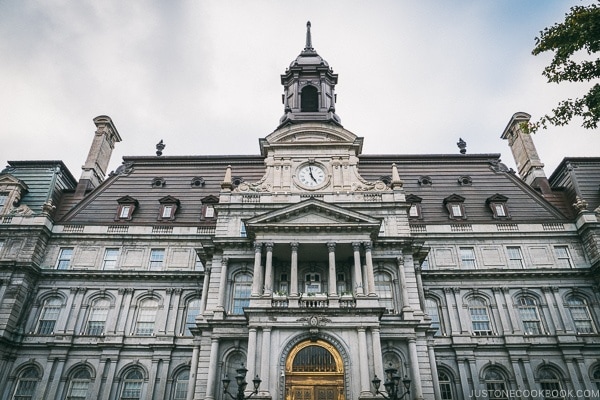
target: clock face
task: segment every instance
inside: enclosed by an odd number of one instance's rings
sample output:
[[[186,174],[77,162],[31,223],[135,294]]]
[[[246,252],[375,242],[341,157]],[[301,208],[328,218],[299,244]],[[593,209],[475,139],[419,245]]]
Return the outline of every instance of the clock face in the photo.
[[[309,188],[313,188],[321,185],[325,180],[326,175],[324,168],[315,164],[309,164],[301,167],[298,171],[298,179],[300,183],[304,186]]]

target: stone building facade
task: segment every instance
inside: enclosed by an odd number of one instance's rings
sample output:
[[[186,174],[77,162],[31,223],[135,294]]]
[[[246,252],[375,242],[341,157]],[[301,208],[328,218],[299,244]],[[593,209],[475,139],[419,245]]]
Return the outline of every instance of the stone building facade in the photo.
[[[523,398],[597,398],[600,387],[600,311],[598,289],[600,258],[600,158],[566,158],[548,179],[532,140],[520,128],[530,117],[524,113],[515,113],[502,134],[514,155],[519,174],[502,165],[498,154],[362,155],[363,139],[343,127],[335,109],[337,75],[314,49],[308,24],[306,46],[280,77],[284,90],[284,113],[276,130],[259,140],[259,156],[176,156],[124,157],[122,166],[105,176],[112,151],[121,138],[112,120],[105,115],[93,119],[97,129],[80,179],[76,180],[61,161],[10,161],[0,176],[0,399],[224,399],[223,378],[231,379],[228,390],[236,396],[238,369],[247,368],[245,395],[251,394],[254,377],[261,378],[255,399],[318,400],[372,399],[379,397],[372,381],[396,370],[397,379],[407,378],[410,399]]]

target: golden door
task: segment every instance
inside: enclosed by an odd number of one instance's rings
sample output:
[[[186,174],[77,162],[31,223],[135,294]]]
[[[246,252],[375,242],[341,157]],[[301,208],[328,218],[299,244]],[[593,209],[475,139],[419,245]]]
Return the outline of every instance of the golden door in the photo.
[[[286,379],[285,396],[286,400],[345,400],[344,389],[344,373],[342,360],[336,349],[324,340],[301,342],[290,353],[286,362]]]

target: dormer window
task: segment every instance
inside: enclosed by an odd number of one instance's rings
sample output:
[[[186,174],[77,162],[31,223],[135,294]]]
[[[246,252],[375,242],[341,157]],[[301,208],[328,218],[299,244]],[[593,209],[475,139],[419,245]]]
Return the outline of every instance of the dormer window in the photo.
[[[180,204],[179,200],[171,196],[167,196],[160,199],[159,200],[160,205],[158,219],[160,221],[171,221],[175,219],[175,214]]]
[[[443,202],[447,209],[449,214],[449,219],[467,219],[464,206],[464,202],[465,198],[458,195],[454,194],[446,198],[445,198]]]
[[[432,178],[429,176],[420,176],[418,180],[419,185],[424,186],[431,186],[432,184]]]
[[[201,199],[202,205],[202,219],[206,219],[209,220],[214,219],[216,216],[216,212],[214,206],[219,201],[218,197],[211,195]]]
[[[28,188],[25,183],[9,174],[0,175],[0,215],[7,214],[12,211],[13,207],[18,206],[20,199],[28,192]]]
[[[408,211],[408,215],[409,219],[421,219],[422,217],[422,212],[421,203],[422,199],[418,196],[412,194],[405,197],[408,204],[410,204],[409,210]]]
[[[496,194],[486,199],[486,203],[491,210],[493,215],[493,218],[498,219],[506,219],[510,218],[509,211],[507,205],[508,197],[498,194]]]
[[[472,178],[469,176],[460,176],[458,179],[458,183],[462,186],[468,186],[472,185]]]
[[[117,211],[115,218],[116,221],[126,221],[131,220],[134,212],[138,205],[139,204],[137,200],[129,196],[125,196],[117,200],[118,204]]]
[[[166,181],[164,178],[160,177],[155,177],[152,181],[151,186],[154,188],[161,188],[165,186],[166,185]]]

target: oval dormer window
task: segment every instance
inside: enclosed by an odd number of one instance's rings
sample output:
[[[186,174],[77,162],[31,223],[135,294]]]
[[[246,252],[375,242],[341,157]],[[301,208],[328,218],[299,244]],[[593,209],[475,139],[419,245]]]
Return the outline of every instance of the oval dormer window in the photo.
[[[318,112],[318,93],[317,89],[313,86],[308,85],[302,90],[301,95],[301,112]]]

